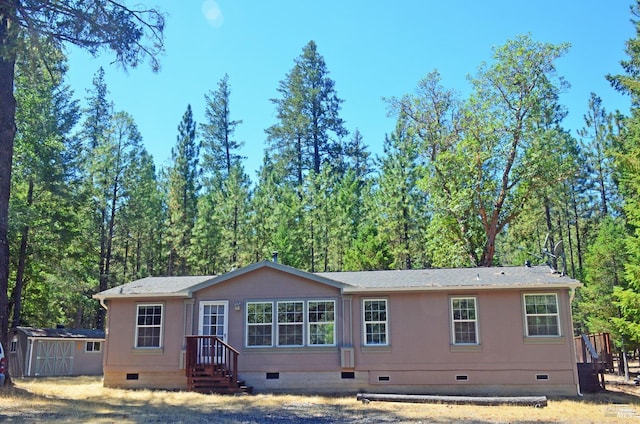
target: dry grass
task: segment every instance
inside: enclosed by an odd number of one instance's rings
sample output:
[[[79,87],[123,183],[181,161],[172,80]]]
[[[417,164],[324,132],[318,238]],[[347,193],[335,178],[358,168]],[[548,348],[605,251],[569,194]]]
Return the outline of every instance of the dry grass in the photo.
[[[502,422],[507,423],[601,423],[605,422],[640,423],[640,388],[619,381],[609,384],[607,392],[594,395],[586,395],[581,399],[550,399],[547,408],[537,408],[517,406],[482,406],[372,402],[366,405],[356,401],[355,396],[339,397],[277,395],[233,396],[204,395],[184,392],[106,389],[99,378],[77,377],[73,378],[50,378],[17,380],[14,387],[0,392],[0,421],[18,422],[155,423],[175,422],[180,423],[284,423],[309,422],[332,423],[385,423],[414,422],[443,423],[447,422],[486,423]]]

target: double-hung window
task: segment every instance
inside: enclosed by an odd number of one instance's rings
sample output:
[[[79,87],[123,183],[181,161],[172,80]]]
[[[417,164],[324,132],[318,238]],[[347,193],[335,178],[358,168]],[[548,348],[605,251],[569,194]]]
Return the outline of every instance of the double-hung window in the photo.
[[[452,327],[452,336],[453,344],[478,344],[477,308],[476,297],[453,297],[451,301]]]
[[[365,299],[363,302],[364,339],[365,346],[386,345],[388,344],[388,320],[387,299]]]
[[[163,304],[139,304],[137,307],[136,330],[136,348],[158,348],[162,347]]]
[[[284,301],[277,302],[278,330],[278,346],[302,346],[304,342],[304,337],[303,333],[304,325],[304,302],[300,301]]]
[[[308,344],[312,346],[330,346],[335,345],[335,301],[308,301]]]
[[[524,304],[526,335],[529,337],[544,336],[560,336],[560,330],[557,295],[554,293],[550,294],[523,294]]]
[[[273,302],[247,302],[247,346],[268,347],[273,345]]]

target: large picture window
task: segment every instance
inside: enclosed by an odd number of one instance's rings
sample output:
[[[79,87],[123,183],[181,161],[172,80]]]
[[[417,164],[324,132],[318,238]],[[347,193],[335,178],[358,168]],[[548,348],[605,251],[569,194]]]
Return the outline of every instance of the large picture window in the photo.
[[[304,321],[304,302],[298,301],[277,302],[278,314],[278,346],[302,346],[304,339],[303,335]]]
[[[136,330],[136,348],[160,348],[162,345],[163,304],[139,304],[137,307]]]
[[[531,337],[540,336],[561,336],[560,331],[557,294],[524,294],[524,307],[525,313],[526,335]]]
[[[453,297],[451,301],[452,327],[452,334],[453,344],[478,344],[477,310],[476,297]]]
[[[387,299],[366,299],[363,301],[364,329],[364,339],[365,345],[388,345],[388,322]]]
[[[264,347],[273,345],[273,302],[249,302],[247,305],[247,346],[259,346]]]
[[[301,347],[336,346],[335,312],[336,302],[332,300],[280,300],[276,301],[254,301],[246,303],[246,347]]]
[[[331,345],[335,345],[335,301],[308,301],[308,344],[314,346]]]

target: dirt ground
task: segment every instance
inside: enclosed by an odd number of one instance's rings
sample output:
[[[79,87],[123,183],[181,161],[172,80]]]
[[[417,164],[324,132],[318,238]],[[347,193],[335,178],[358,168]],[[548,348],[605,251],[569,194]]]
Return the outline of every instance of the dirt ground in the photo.
[[[277,395],[221,396],[182,392],[109,389],[102,387],[101,379],[89,377],[17,379],[14,387],[0,391],[0,422],[31,423],[116,423],[288,423],[489,423],[640,423],[640,388],[615,376],[607,376],[607,391],[573,398],[550,398],[546,408],[516,406],[486,406],[373,402],[366,404],[357,401],[355,396],[337,397]]]

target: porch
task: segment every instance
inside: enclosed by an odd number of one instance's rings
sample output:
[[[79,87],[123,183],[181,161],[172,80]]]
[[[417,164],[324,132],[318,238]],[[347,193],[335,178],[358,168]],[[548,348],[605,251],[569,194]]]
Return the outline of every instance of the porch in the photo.
[[[202,393],[233,394],[250,393],[251,389],[238,379],[238,360],[239,352],[216,336],[186,336],[186,357],[185,370],[187,378],[187,390]]]

